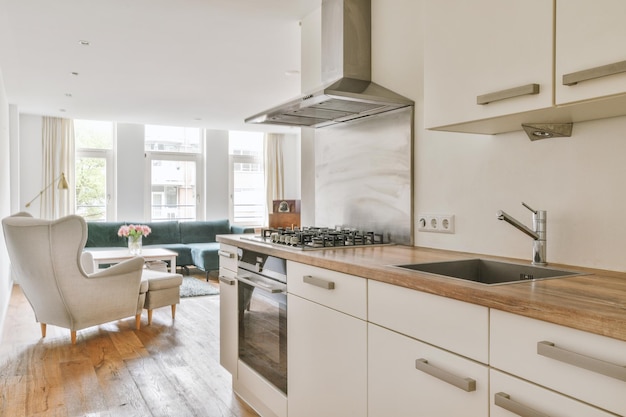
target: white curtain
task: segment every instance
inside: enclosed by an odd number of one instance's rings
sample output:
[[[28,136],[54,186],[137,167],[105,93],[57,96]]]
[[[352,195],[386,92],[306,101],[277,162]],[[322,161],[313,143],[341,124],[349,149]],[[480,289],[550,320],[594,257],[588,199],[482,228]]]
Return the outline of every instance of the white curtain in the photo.
[[[280,200],[284,199],[284,173],[283,148],[283,142],[285,138],[283,134],[276,134],[270,133],[265,135],[264,153],[265,171],[266,201],[267,213],[273,213],[273,200]]]
[[[42,180],[42,188],[47,187],[41,194],[40,209],[40,217],[46,219],[55,219],[65,216],[74,212],[73,198],[74,194],[74,135],[73,120],[51,117],[43,117],[42,138],[43,159]],[[58,189],[58,185],[61,174],[64,174],[69,186],[67,190]]]

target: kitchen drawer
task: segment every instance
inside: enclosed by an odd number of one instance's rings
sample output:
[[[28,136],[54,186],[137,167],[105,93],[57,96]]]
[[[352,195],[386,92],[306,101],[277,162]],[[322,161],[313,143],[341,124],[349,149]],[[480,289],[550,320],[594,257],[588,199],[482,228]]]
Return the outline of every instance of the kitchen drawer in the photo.
[[[490,417],[544,416],[549,417],[609,417],[613,415],[592,406],[554,392],[547,389],[492,369],[490,373]]]
[[[287,266],[287,288],[290,293],[364,320],[367,313],[367,280],[363,278],[312,266],[288,261]]]
[[[368,288],[368,318],[371,322],[398,332],[484,363],[488,363],[488,335],[489,315],[488,308],[460,301],[376,281],[369,279]]]
[[[489,371],[487,366],[413,339],[370,323],[368,329],[368,417],[405,417],[416,416],[439,417],[468,416],[488,416]]]
[[[492,309],[490,325],[490,360],[491,366],[607,410],[622,415],[626,414],[626,342],[550,323]]]
[[[228,269],[232,271],[237,271],[237,267],[238,257],[237,259],[238,248],[234,246],[222,243],[221,242],[219,252],[218,251],[220,267]]]

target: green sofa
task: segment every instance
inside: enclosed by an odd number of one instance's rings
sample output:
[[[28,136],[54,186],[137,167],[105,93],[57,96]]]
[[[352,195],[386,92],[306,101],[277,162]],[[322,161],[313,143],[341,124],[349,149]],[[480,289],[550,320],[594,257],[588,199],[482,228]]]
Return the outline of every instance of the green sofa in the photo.
[[[152,232],[142,239],[144,248],[166,248],[178,253],[176,262],[177,266],[185,267],[192,265],[206,273],[208,278],[209,271],[219,270],[219,259],[218,254],[219,244],[216,240],[216,235],[225,234],[231,234],[254,233],[254,229],[230,224],[229,220],[217,220],[213,221],[179,221],[143,222],[88,222],[88,236],[85,248],[89,250],[106,250],[127,247],[127,239],[117,235],[120,226],[130,224],[146,224],[151,228]]]

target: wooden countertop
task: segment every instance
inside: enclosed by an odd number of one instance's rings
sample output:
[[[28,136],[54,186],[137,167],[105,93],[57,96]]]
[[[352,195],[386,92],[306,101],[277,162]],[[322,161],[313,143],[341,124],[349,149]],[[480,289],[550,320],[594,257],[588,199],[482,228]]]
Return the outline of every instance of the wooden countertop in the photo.
[[[391,265],[432,262],[476,258],[510,261],[518,263],[531,263],[523,260],[425,248],[396,245],[304,251],[277,247],[244,239],[239,235],[219,235],[217,241],[303,263],[463,301],[501,310],[577,329],[626,341],[626,273],[591,269],[565,265],[550,264],[550,267],[569,269],[583,272],[587,275],[492,286],[396,268]]]

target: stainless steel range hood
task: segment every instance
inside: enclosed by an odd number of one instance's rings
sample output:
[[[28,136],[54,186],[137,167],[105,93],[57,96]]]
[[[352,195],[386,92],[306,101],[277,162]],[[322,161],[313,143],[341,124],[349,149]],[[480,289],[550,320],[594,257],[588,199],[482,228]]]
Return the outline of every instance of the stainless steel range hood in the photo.
[[[246,123],[269,124],[318,128],[369,116],[413,105],[413,101],[381,86],[371,81],[371,0],[322,0],[322,72],[323,86],[309,93],[246,119]]]

